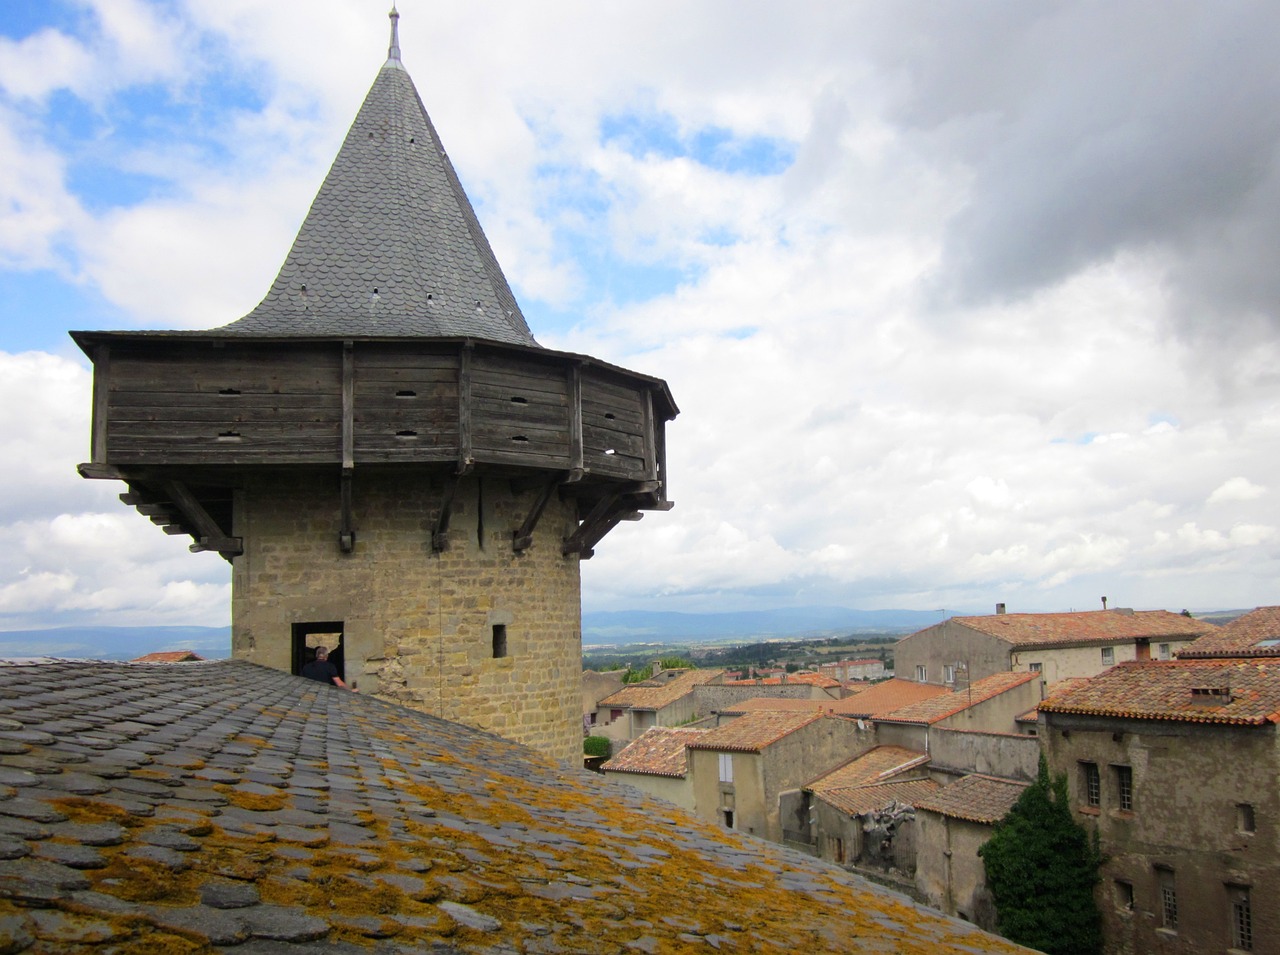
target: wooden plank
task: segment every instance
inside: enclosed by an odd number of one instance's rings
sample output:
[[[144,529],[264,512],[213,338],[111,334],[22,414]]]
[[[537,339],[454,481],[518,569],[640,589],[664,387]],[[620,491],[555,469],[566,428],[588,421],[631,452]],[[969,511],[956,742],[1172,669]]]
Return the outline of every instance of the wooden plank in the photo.
[[[344,474],[354,467],[354,391],[355,375],[354,342],[344,341],[342,349],[342,423],[341,427],[342,463]],[[344,486],[349,492],[349,473]]]
[[[510,465],[525,468],[551,470],[565,470],[570,462],[567,454],[548,454],[528,452],[511,452],[499,449],[475,449],[475,459],[476,463]]]
[[[646,479],[652,480],[657,478],[657,466],[654,434],[655,420],[651,390],[646,390],[644,400],[644,421],[643,444],[644,468]]]
[[[525,423],[555,428],[567,432],[570,424],[569,416],[567,407],[551,407],[542,405],[507,402],[498,402],[473,398],[472,404],[474,421],[478,424],[482,421],[491,422],[511,422],[512,426],[521,425]]]
[[[392,348],[372,343],[361,343],[359,367],[362,374],[367,372],[376,378],[381,371],[417,370],[422,371],[445,371],[455,377],[459,362],[457,350],[438,352],[422,352],[411,350],[411,346],[397,346]]]
[[[583,375],[583,394],[595,400],[637,401],[642,387],[640,383],[612,377],[606,378],[595,369],[585,369]]]
[[[575,363],[570,368],[567,381],[571,413],[569,434],[570,444],[571,470],[576,474],[580,473],[584,467],[583,406],[581,364]]]
[[[645,442],[639,435],[610,432],[590,427],[584,427],[584,451],[602,453],[609,451],[619,454],[631,455],[643,460],[647,450]]]
[[[459,474],[469,470],[472,464],[471,396],[473,347],[469,344],[461,351],[458,378],[458,419],[459,425],[458,442]]]
[[[265,466],[301,464],[338,464],[339,456],[336,448],[329,452],[301,450],[287,444],[278,447],[242,448],[231,446],[214,450],[210,449],[130,449],[113,453],[113,457],[121,466],[164,466],[169,465],[198,466],[203,465],[223,467],[234,466]]]
[[[93,404],[91,430],[91,459],[94,463],[105,464],[108,459],[107,429],[110,420],[109,385],[111,374],[111,353],[109,345],[103,343],[95,346],[94,351]]]

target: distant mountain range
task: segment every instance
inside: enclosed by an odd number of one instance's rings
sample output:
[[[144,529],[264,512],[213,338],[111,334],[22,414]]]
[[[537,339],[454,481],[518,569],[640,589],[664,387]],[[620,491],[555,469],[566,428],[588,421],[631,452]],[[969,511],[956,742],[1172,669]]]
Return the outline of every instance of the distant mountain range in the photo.
[[[191,650],[208,659],[228,658],[231,653],[231,627],[219,628],[187,626],[141,626],[137,627],[66,627],[41,630],[0,631],[0,658],[52,657],[82,659],[131,660],[148,653],[169,650]]]
[[[894,634],[910,633],[941,621],[945,615],[937,611],[886,610],[866,611],[837,607],[810,606],[761,611],[698,613],[640,611],[588,612],[583,614],[583,643],[591,645],[613,645],[740,639],[748,643],[771,638],[833,636],[859,632]]]

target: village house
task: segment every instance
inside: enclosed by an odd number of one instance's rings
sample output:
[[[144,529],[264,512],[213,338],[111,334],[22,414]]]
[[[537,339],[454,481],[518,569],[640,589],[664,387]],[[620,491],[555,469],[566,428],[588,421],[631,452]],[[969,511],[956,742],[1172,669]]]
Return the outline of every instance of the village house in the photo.
[[[798,801],[794,815],[808,825],[797,832],[806,839],[792,839],[820,858],[841,865],[910,873],[915,867],[914,833],[909,821],[915,801],[939,787],[929,776],[929,755],[897,746],[881,745],[859,755],[831,771],[812,780],[792,797]]]
[[[617,692],[623,685],[622,680],[625,670],[600,672],[590,669],[584,669],[582,677],[583,727],[585,735],[595,733],[595,727],[600,718],[599,701]]]
[[[1036,673],[1003,672],[991,675],[962,688],[937,694],[875,717],[881,740],[928,752],[930,747],[930,733],[934,728],[1006,733],[1017,733],[1016,718],[1040,701],[1042,682]]]
[[[650,728],[603,764],[600,768],[606,776],[692,811],[695,807],[693,785],[690,775],[687,748],[688,744],[705,736],[708,730],[683,727],[654,726]]]
[[[689,771],[694,786],[695,811],[701,818],[781,843],[789,832],[807,829],[807,821],[781,817],[780,797],[786,790],[797,790],[822,769],[834,766],[874,745],[874,728],[849,720],[818,713],[764,711],[748,713],[712,730],[689,744]]]
[[[995,908],[986,883],[984,863],[977,852],[990,838],[997,823],[1006,816],[1028,783],[972,773],[922,796],[915,803],[914,827],[916,887],[927,904],[990,930],[995,931]]]
[[[841,683],[856,681],[881,679],[887,675],[884,662],[878,659],[859,659],[820,664],[817,671],[823,675],[834,679]]]
[[[629,684],[600,700],[597,706],[597,719],[592,725],[592,732],[615,741],[629,741],[637,738],[648,729],[655,726],[674,726],[690,722],[709,714],[699,710],[694,690],[697,686],[722,683],[724,671],[720,669],[659,670],[650,679],[637,683]]]
[[[1194,953],[1239,951],[1280,952],[1280,826],[1278,722],[1280,718],[1280,659],[1272,655],[1270,641],[1280,641],[1280,609],[1263,608],[1186,649],[1177,661],[1135,661],[1124,663],[1040,705],[1041,739],[1053,773],[1066,773],[1075,815],[1098,835],[1104,859],[1099,897],[1108,952]],[[1243,656],[1232,658],[1218,655],[1233,650]]]
[[[870,686],[864,690],[832,704],[831,709],[833,713],[851,718],[865,720],[890,714],[908,705],[939,696],[948,694],[949,690],[943,686],[916,682],[896,678]]]
[[[1089,677],[1125,660],[1172,659],[1178,650],[1216,629],[1212,624],[1169,611],[1136,611],[1124,609],[1063,613],[1006,613],[1002,604],[993,616],[954,617],[905,637],[895,645],[895,672],[914,681],[956,687],[1004,671],[1039,673],[1048,684],[1071,677]]]

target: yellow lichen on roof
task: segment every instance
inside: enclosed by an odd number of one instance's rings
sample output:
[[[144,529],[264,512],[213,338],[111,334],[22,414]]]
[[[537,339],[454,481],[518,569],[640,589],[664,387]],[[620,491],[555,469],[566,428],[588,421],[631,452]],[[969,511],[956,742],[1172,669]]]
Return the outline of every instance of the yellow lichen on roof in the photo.
[[[173,667],[0,667],[0,923],[39,950],[59,950],[54,940],[76,919],[93,920],[115,951],[208,953],[266,937],[304,949],[315,941],[371,951],[387,938],[412,950],[443,944],[455,951],[686,952],[695,946],[757,952],[1013,952],[1015,947],[856,880],[842,870],[706,823],[672,806],[582,772],[564,768],[513,743],[406,709],[240,662]],[[93,695],[79,693],[91,676]]]

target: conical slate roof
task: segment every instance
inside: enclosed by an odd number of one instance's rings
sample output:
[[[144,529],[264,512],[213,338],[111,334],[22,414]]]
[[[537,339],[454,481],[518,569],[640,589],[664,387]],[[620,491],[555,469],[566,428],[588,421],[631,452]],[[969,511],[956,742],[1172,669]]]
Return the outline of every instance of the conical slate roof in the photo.
[[[252,312],[220,330],[237,334],[312,337],[466,337],[519,345],[537,345],[399,54],[396,13],[393,9],[389,58],[378,74],[268,294]]]

